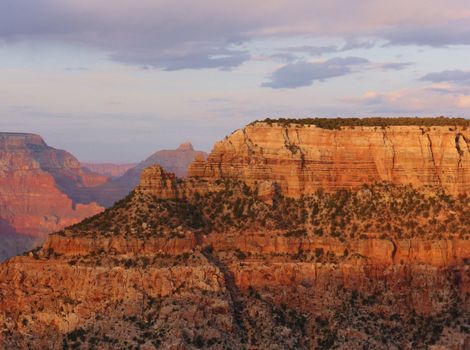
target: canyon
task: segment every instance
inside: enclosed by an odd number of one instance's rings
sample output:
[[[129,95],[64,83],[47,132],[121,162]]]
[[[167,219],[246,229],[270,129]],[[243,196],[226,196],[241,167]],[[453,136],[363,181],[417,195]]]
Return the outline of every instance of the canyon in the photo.
[[[40,136],[32,134],[8,133],[0,133],[0,241],[1,251],[0,260],[24,251],[43,241],[47,234],[77,222],[86,217],[100,212],[103,208],[92,200],[92,189],[108,181],[106,177],[96,174],[82,171],[78,160],[67,152],[49,147]]]
[[[128,194],[138,184],[141,171],[146,167],[158,162],[181,176],[186,175],[188,165],[198,156],[206,157],[205,152],[195,151],[190,143],[184,143],[176,150],[165,150],[156,152],[141,163],[121,165],[81,163],[70,153],[48,146],[39,135],[15,133],[0,133],[0,261],[23,252],[43,243],[48,234],[78,222],[87,217],[96,214]]]
[[[300,121],[256,122],[234,133],[215,145],[207,160],[200,156],[191,164],[187,178],[182,179],[157,164],[143,170],[136,188],[110,208],[51,234],[43,246],[0,264],[0,343],[4,348],[93,349],[440,349],[463,350],[470,348],[470,242],[469,151],[465,145],[470,136],[465,126],[450,119],[447,125],[422,125],[424,121],[416,120],[416,125],[347,125],[331,129]]]

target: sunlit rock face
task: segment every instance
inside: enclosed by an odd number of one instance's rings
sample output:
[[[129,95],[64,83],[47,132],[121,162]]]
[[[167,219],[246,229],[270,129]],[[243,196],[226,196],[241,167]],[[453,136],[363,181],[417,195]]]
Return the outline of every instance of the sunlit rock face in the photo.
[[[143,171],[140,182],[132,193],[102,213],[51,235],[42,247],[0,265],[0,343],[4,348],[91,349],[329,349],[467,349],[470,345],[470,199],[465,196],[452,197],[440,182],[427,187],[385,183],[333,187],[310,193],[289,192],[288,179],[252,179],[247,166],[247,178],[195,176],[182,180],[156,164]],[[261,162],[256,154],[248,153],[242,163],[257,165]],[[217,145],[205,166],[208,170],[217,149]],[[221,162],[221,174],[230,166]],[[286,160],[280,152],[278,166]],[[193,168],[205,163],[198,159]],[[238,174],[245,173],[241,165]]]
[[[384,181],[399,184],[426,185],[437,186],[454,195],[470,194],[470,128],[463,126],[403,126],[369,127],[357,126],[326,129],[311,125],[257,122],[235,132],[223,140],[217,143],[205,162],[201,157],[190,166],[189,176],[210,179],[225,178],[240,179],[251,185],[261,181],[269,180],[278,183],[284,195],[295,197],[311,194],[321,188],[328,191],[344,188],[353,188],[361,185]]]
[[[91,191],[94,187],[102,184],[107,181],[106,177],[92,173],[86,173],[81,170],[79,162],[69,153],[49,147],[40,136],[32,134],[0,133],[0,238],[3,249],[0,254],[0,259],[19,253],[44,239],[47,234],[77,222],[86,217],[100,212],[102,208],[92,201]]]

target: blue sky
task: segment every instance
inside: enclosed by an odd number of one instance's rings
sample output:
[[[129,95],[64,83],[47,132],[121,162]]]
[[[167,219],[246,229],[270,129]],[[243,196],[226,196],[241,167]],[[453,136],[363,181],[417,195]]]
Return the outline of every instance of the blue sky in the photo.
[[[467,117],[470,106],[470,3],[466,1],[415,0],[411,1],[333,0],[329,1],[277,0],[264,1],[166,0],[3,0],[0,4],[0,121],[3,131],[35,132],[42,135],[50,145],[68,150],[84,161],[107,161],[120,162],[139,161],[158,149],[175,147],[183,141],[191,140],[198,149],[210,150],[214,142],[251,121],[268,117],[445,115]]]

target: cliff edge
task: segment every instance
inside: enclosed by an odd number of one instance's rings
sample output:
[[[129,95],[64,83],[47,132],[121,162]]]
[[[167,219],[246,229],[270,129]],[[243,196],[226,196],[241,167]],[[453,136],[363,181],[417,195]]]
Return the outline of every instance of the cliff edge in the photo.
[[[252,186],[259,182],[268,180],[278,184],[285,195],[297,198],[303,195],[313,194],[317,189],[332,191],[342,188],[353,188],[366,184],[385,182],[421,187],[426,186],[439,187],[451,195],[470,194],[470,128],[465,125],[454,125],[451,118],[447,126],[422,125],[342,126],[333,129],[321,127],[314,124],[304,124],[295,120],[288,122],[256,122],[235,132],[216,144],[205,162],[201,157],[192,163],[189,169],[189,176],[210,180],[224,178],[239,179]]]

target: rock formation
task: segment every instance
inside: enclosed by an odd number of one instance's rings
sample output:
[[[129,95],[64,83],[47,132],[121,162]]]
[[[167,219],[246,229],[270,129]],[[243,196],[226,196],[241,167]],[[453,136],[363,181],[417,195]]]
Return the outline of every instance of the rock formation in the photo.
[[[175,150],[162,150],[156,152],[146,159],[127,171],[121,176],[116,178],[100,187],[95,190],[97,201],[103,206],[108,207],[118,200],[124,197],[138,185],[141,173],[144,169],[153,165],[158,164],[168,171],[173,173],[182,178],[186,176],[188,167],[195,158],[199,157],[205,160],[206,154],[201,151],[195,151],[191,143],[187,142],[182,144]]]
[[[289,186],[289,179],[281,176],[271,181],[276,174],[256,184],[261,158],[275,170],[273,164],[291,165],[296,175],[295,161],[287,162],[281,149],[276,163],[273,148],[265,158],[249,152],[246,159],[233,156],[235,172],[227,162],[228,156],[222,155],[218,173],[207,176],[220,145],[216,147],[207,164],[199,168],[201,176],[181,180],[158,165],[146,169],[137,188],[111,208],[51,235],[42,247],[0,265],[0,347],[16,349],[130,349],[439,349],[466,350],[470,344],[470,197],[463,195],[453,197],[440,181],[425,188],[398,183],[349,183],[342,188],[332,186],[301,196]],[[247,184],[234,176],[217,176],[226,173],[247,175]],[[204,163],[197,161],[194,170]],[[357,158],[367,157],[359,151]],[[252,172],[246,164],[254,165]]]
[[[190,166],[189,176],[211,180],[223,178],[240,179],[252,186],[257,182],[269,180],[279,184],[283,194],[294,197],[311,194],[320,188],[330,191],[340,188],[353,188],[366,183],[370,184],[383,181],[399,184],[411,184],[418,187],[426,185],[437,186],[454,195],[463,194],[470,194],[470,127],[450,124],[446,126],[349,126],[336,129],[325,129],[312,124],[301,124],[294,121],[288,124],[277,122],[257,122],[235,132],[216,144],[206,161],[200,158]]]
[[[129,170],[138,164],[123,164],[101,163],[86,163],[82,162],[81,164],[82,168],[86,171],[90,171],[94,173],[106,176],[112,178],[116,178],[121,176],[125,174]]]
[[[97,213],[103,209],[91,200],[90,190],[94,186],[98,186],[108,180],[104,177],[96,174],[82,172],[78,161],[69,153],[49,147],[40,136],[31,134],[5,133],[0,133],[0,244],[2,248],[0,260],[28,249],[34,244],[43,240],[47,234],[77,222],[86,217]]]

